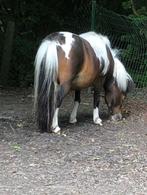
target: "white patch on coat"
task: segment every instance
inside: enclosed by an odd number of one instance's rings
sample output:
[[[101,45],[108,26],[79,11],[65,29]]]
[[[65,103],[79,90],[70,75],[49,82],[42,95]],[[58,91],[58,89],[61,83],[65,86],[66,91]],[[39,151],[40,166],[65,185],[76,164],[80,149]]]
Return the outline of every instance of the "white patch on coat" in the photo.
[[[60,46],[63,50],[65,52],[65,56],[68,60],[69,58],[69,54],[72,47],[73,41],[74,43],[74,38],[72,36],[74,35],[72,33],[66,32],[60,32],[60,34],[62,34],[65,38],[65,44],[60,44]]]
[[[104,61],[104,66],[102,74],[103,73],[104,76],[106,74],[109,66],[109,60],[107,55],[109,54],[107,54],[106,45],[110,48],[111,51],[111,45],[109,39],[107,37],[100,34],[98,34],[94,32],[88,32],[86,33],[80,34],[80,38],[81,37],[88,41],[93,49],[97,57],[100,61],[100,66],[102,66],[103,65],[102,58]]]
[[[60,131],[60,127],[58,125],[58,115],[59,109],[58,107],[55,111],[53,118],[52,127],[52,132],[57,133]]]
[[[100,117],[99,116],[99,108],[97,106],[94,110],[93,108],[93,120],[95,124],[100,124],[98,125],[102,126],[102,121]]]

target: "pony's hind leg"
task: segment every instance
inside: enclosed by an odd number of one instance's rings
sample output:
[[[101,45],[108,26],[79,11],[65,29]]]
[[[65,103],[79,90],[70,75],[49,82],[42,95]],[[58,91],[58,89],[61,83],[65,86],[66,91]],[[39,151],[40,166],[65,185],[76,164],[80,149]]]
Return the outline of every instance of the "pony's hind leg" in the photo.
[[[81,100],[80,99],[80,91],[78,90],[76,90],[75,93],[74,106],[70,116],[69,122],[72,123],[72,124],[77,122],[77,113],[79,105]]]
[[[102,126],[102,121],[100,117],[99,116],[99,109],[100,97],[100,93],[98,89],[94,88],[94,92],[93,99],[94,97],[93,107],[94,105],[93,112],[93,119],[94,123],[99,125]]]
[[[58,86],[57,95],[57,99],[55,112],[53,117],[52,126],[52,132],[56,133],[60,133],[60,129],[61,130],[58,123],[58,117],[59,109],[62,103],[63,99],[69,91],[70,87],[70,85],[68,84],[64,84],[66,85],[60,85]]]

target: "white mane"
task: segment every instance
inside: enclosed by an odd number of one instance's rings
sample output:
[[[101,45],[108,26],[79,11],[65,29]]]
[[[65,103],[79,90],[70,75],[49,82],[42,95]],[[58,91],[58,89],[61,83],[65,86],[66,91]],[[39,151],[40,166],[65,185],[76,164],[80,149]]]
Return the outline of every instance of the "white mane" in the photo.
[[[81,37],[88,41],[93,49],[97,57],[98,59],[99,57],[100,62],[100,66],[102,66],[102,58],[104,61],[104,65],[105,65],[103,69],[103,74],[104,76],[107,72],[109,65],[109,60],[107,55],[106,44],[110,49],[111,47],[110,42],[108,38],[107,37],[100,34],[96,34],[95,32],[89,32],[81,34],[80,33],[80,37]]]
[[[125,92],[126,90],[127,92],[128,83],[129,81],[133,82],[132,78],[131,77],[126,70],[124,66],[121,62],[116,56],[114,59],[114,70],[113,75],[116,80],[118,86],[120,90]]]
[[[85,39],[89,42],[93,49],[97,57],[99,58],[100,62],[100,66],[102,66],[102,58],[104,61],[104,65],[103,72],[102,72],[104,76],[107,72],[109,67],[109,61],[107,52],[106,48],[106,44],[108,46],[114,59],[114,70],[113,75],[116,80],[117,84],[121,91],[125,91],[127,90],[128,82],[130,81],[134,82],[133,81],[131,77],[127,72],[124,66],[118,58],[117,56],[118,56],[119,51],[116,49],[112,49],[111,44],[107,36],[104,36],[91,31],[86,33],[80,34],[80,38],[81,37]]]

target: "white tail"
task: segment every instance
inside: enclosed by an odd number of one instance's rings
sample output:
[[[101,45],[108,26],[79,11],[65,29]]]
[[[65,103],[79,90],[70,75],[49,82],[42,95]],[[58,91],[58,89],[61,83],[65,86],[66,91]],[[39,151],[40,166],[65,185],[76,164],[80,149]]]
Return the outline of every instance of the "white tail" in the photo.
[[[34,104],[36,111],[39,124],[39,127],[44,131],[49,130],[49,129],[51,125],[54,112],[55,108],[56,94],[56,86],[58,70],[58,65],[57,46],[57,42],[45,39],[41,44],[37,52],[35,60],[35,64],[34,93],[34,97],[35,99]]]

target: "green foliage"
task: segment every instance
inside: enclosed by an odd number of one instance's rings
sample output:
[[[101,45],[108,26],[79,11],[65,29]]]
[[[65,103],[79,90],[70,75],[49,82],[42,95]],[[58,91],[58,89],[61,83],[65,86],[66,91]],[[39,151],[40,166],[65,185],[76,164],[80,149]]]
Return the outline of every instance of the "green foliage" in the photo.
[[[132,23],[133,24],[137,26],[138,28],[139,26],[139,32],[141,36],[144,35],[147,40],[147,16],[143,15],[138,16],[130,15],[129,18],[131,19]]]
[[[102,8],[97,7],[96,17],[96,31],[104,34],[108,36],[110,39],[113,47],[120,49],[120,56],[124,64],[129,71],[133,78],[138,88],[139,87],[147,86],[147,28],[146,23],[147,25],[147,16],[143,15],[140,16],[132,15],[126,17],[109,10]]]
[[[137,83],[137,86],[142,86],[140,87],[147,86],[147,30],[146,26],[147,20],[147,16],[139,16],[139,17],[132,15],[129,16],[130,20],[130,25],[132,26],[132,30],[131,32],[121,36],[121,41],[127,42],[127,46],[126,48],[122,50],[122,55],[123,59],[125,59],[129,61],[131,61],[130,66],[128,64],[128,68],[134,79]]]
[[[147,7],[146,7],[144,2],[142,1],[137,1],[139,2],[132,0],[123,0],[122,2],[122,6],[124,10],[128,11],[128,9],[130,13],[129,14],[129,15],[133,13],[135,15],[137,14],[138,16],[145,15],[147,16]],[[134,12],[135,10],[135,14]]]
[[[90,30],[91,26],[91,4],[92,0],[71,0],[73,1],[63,0],[60,1],[56,0],[28,0],[14,0],[16,1],[8,0],[1,0],[5,4],[0,4],[0,14],[4,29],[7,23],[10,19],[15,21],[16,27],[12,58],[11,63],[11,69],[9,75],[9,84],[11,85],[27,87],[33,84],[34,67],[33,64],[39,42],[48,34],[52,32],[65,30],[79,33]],[[133,65],[135,63],[135,68],[139,71],[146,71],[146,61],[147,57],[146,50],[142,50],[147,46],[142,44],[146,43],[147,37],[147,11],[144,5],[144,0],[137,1],[133,1],[137,15],[134,15],[132,8],[131,0],[111,0],[113,1],[105,0],[97,0],[96,14],[100,17],[95,21],[96,26],[95,31],[109,35],[113,35],[113,37],[119,37],[119,41],[120,41],[127,46],[121,50],[123,51],[122,58],[128,61],[128,68],[132,72],[135,79],[139,79],[142,82],[147,80],[145,75],[143,80],[141,73],[134,70]],[[2,53],[3,45],[4,33],[0,31],[0,53]],[[103,15],[103,10],[100,6],[106,7],[108,9],[113,9],[107,15]],[[129,17],[126,21],[120,14],[121,12]],[[114,12],[114,10],[119,13],[117,16]],[[142,51],[142,56],[138,55]],[[145,42],[142,42],[143,38]]]
[[[131,9],[131,4],[130,0],[126,0],[128,1],[124,1],[122,2],[122,6],[124,9],[125,10]]]
[[[127,67],[136,82],[137,86],[143,86],[147,85],[147,34],[147,8],[143,5],[145,5],[145,1],[141,0],[140,1],[130,0],[123,0],[122,2],[122,6],[128,16],[129,23],[130,27],[130,30],[121,36],[121,41],[126,44],[126,47],[122,49],[122,57],[127,63]]]

